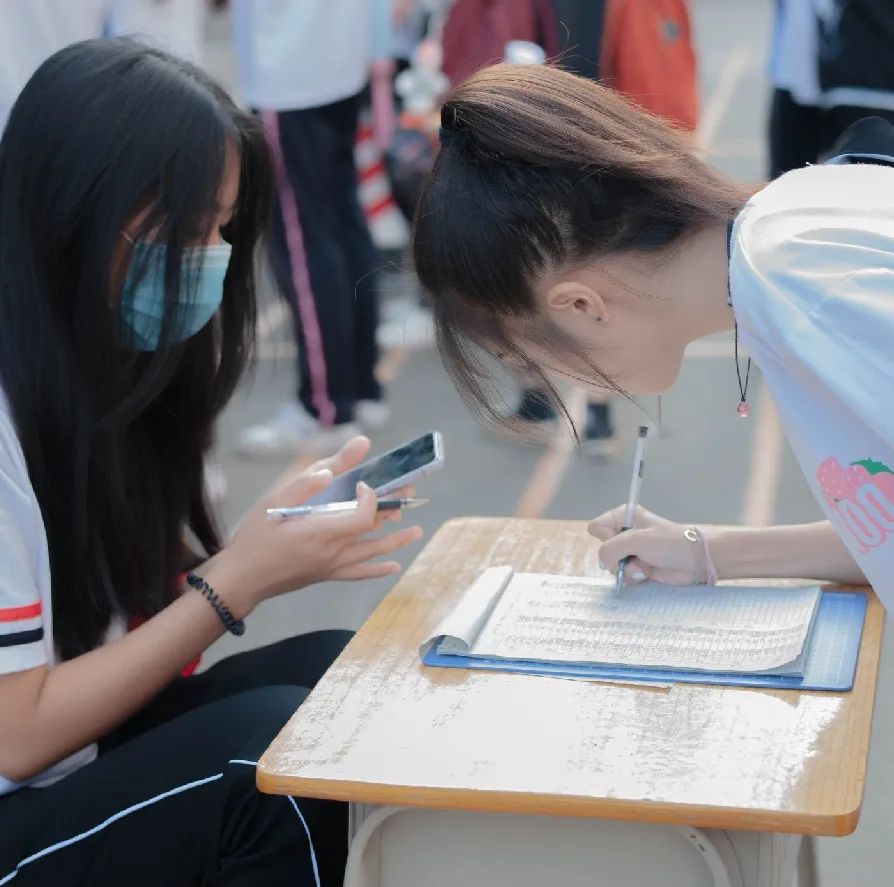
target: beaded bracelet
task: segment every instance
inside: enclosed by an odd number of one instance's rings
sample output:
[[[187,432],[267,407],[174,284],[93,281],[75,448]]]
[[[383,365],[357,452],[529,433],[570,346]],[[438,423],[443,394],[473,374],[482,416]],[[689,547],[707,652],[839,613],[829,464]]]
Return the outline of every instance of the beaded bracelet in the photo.
[[[243,621],[235,618],[233,614],[207,582],[203,578],[190,571],[186,576],[186,582],[192,588],[200,592],[209,602],[221,620],[227,630],[234,635],[239,636],[243,635],[245,631],[245,625]]]

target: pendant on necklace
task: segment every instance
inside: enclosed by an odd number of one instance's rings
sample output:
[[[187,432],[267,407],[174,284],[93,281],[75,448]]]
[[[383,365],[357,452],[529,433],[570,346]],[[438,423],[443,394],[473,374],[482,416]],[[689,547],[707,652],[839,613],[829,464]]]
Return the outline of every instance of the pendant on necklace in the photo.
[[[739,405],[737,409],[737,413],[740,417],[744,419],[749,417],[751,409],[748,403],[743,400]]]

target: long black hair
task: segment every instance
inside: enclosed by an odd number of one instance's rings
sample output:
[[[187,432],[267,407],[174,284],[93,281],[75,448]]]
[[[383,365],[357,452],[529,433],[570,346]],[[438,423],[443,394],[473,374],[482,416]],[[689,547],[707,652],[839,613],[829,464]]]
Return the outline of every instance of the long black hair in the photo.
[[[273,176],[264,132],[254,118],[240,110],[214,81],[192,64],[128,40],[91,40],[69,46],[48,59],[31,78],[13,107],[0,146],[0,384],[7,397],[47,532],[53,589],[54,635],[63,659],[97,647],[114,614],[151,616],[175,595],[174,580],[183,565],[184,535],[191,532],[210,554],[220,547],[219,534],[203,492],[203,466],[215,419],[232,394],[251,351],[255,322],[254,253],[269,213]],[[166,305],[176,305],[184,247],[210,238],[228,154],[239,157],[240,183],[235,213],[221,234],[233,245],[222,305],[213,321],[188,341],[143,354],[126,347],[118,308],[121,282],[113,267],[125,226],[139,213],[147,213],[140,230],[167,244]]]

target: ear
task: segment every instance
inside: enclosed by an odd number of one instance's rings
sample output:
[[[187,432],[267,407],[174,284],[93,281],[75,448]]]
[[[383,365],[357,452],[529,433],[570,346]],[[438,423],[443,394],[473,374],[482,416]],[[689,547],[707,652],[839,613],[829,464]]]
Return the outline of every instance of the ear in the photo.
[[[551,287],[546,294],[546,303],[549,308],[556,311],[570,312],[573,316],[592,321],[603,323],[607,323],[609,318],[608,310],[605,302],[601,296],[596,290],[584,283],[577,281],[564,281]]]

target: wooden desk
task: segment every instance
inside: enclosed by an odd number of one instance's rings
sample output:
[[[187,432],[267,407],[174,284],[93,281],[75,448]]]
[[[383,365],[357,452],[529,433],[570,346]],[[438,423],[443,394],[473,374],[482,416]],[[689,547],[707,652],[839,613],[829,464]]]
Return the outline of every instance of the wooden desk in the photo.
[[[463,519],[445,525],[364,626],[259,762],[258,783],[262,791],[368,803],[605,818],[726,829],[825,835],[846,835],[856,827],[862,801],[884,614],[878,599],[871,593],[854,691],[846,694],[764,690],[685,685],[656,689],[490,673],[425,668],[419,662],[418,647],[484,566],[507,563],[524,570],[586,575],[597,572],[597,546],[581,523],[496,519]]]

